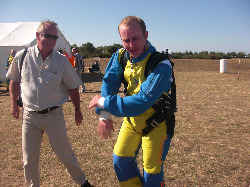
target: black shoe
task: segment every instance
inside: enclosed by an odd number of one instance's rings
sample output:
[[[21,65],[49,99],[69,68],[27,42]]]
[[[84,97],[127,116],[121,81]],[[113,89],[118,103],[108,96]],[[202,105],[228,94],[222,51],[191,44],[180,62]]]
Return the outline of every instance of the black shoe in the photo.
[[[81,187],[95,187],[92,185],[86,180],[84,183],[84,184],[81,185]]]
[[[85,86],[82,86],[82,88],[81,92],[84,93],[86,90]]]

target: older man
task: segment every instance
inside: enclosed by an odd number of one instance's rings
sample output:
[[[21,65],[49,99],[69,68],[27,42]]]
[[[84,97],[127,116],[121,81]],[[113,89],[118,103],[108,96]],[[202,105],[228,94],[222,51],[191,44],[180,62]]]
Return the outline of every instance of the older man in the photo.
[[[57,23],[50,21],[45,21],[40,24],[36,33],[37,45],[28,48],[23,61],[23,65],[20,64],[24,51],[18,53],[8,71],[7,76],[10,80],[10,88],[11,108],[12,114],[15,118],[19,118],[19,107],[17,104],[17,100],[19,92],[19,81],[21,88],[21,94],[23,102],[22,146],[25,181],[29,187],[40,187],[39,159],[40,155],[40,148],[43,132],[47,133],[51,145],[56,154],[63,163],[74,181],[84,187],[91,186],[86,179],[75,156],[66,134],[66,130],[62,105],[67,99],[69,93],[75,108],[75,119],[76,125],[80,125],[82,121],[82,115],[80,105],[80,99],[78,89],[81,81],[74,70],[65,57],[61,55],[54,50],[58,36]]]

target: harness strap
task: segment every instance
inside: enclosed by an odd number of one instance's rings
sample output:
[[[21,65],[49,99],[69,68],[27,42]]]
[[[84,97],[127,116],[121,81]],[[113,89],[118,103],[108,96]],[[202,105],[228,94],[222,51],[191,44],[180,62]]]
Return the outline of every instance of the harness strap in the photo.
[[[122,67],[124,73],[125,69],[128,59],[128,55],[127,57],[128,53],[125,49],[124,51],[122,51],[120,58],[120,63]],[[124,87],[123,91],[125,96],[126,94],[127,96],[127,90],[128,84],[123,75],[122,82]]]
[[[167,134],[171,136],[172,137],[174,133],[175,123],[175,114],[170,112],[168,113],[159,113],[155,112],[151,117],[146,120],[146,126],[142,131],[142,135],[144,136],[148,134],[152,130],[156,127],[160,126],[158,125],[165,121],[167,126]]]
[[[155,111],[155,113],[150,117],[146,120],[146,126],[143,130],[142,132],[143,136],[147,135],[147,134],[161,123],[164,121],[166,121],[167,129],[167,133],[172,137],[174,132],[175,122],[175,113],[177,110],[175,103],[170,97],[170,95],[165,95],[163,94],[160,98],[157,103],[156,103],[152,106]]]
[[[24,52],[21,58],[20,65],[20,73],[19,71],[20,78],[20,82],[18,84],[18,91],[19,93],[18,94],[17,105],[21,107],[23,107],[23,104],[20,91],[21,91],[20,84],[22,76],[21,78],[21,76],[23,64],[24,59],[27,53],[27,50],[29,49],[25,48]]]
[[[21,76],[23,64],[24,59],[27,53],[27,49],[28,50],[26,47],[21,58],[20,65],[20,77],[21,79]],[[20,80],[20,81],[21,81],[22,80]]]

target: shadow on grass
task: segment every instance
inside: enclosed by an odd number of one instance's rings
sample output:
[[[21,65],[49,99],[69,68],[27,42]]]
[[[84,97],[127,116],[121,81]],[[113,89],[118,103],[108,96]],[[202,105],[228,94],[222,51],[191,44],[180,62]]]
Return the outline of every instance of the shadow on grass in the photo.
[[[84,94],[85,93],[101,93],[101,91],[99,90],[85,90]]]
[[[86,89],[84,93],[101,93],[101,91],[99,90],[92,90],[88,89],[87,91]],[[118,94],[119,93],[123,93],[123,91],[119,90]]]
[[[0,90],[0,96],[9,96],[9,91],[5,90]]]
[[[82,79],[83,81],[88,83],[95,82],[101,82],[103,77],[103,74],[101,73],[89,73],[87,72],[85,73],[86,72],[82,73]]]

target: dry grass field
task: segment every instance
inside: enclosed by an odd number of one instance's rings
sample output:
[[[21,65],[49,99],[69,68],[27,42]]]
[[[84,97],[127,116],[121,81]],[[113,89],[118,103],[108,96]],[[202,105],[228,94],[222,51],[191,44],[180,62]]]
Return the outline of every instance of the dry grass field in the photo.
[[[250,187],[250,60],[242,61],[239,65],[238,60],[229,60],[228,65],[228,73],[219,74],[219,61],[213,60],[175,60],[175,67],[177,86],[178,112],[176,114],[176,130],[168,156],[164,166],[166,186],[173,187]],[[115,117],[115,131],[111,139],[105,140],[98,138],[96,133],[97,117],[94,112],[87,109],[87,105],[93,96],[100,93],[100,79],[94,74],[85,73],[87,93],[81,94],[81,106],[84,117],[83,124],[78,128],[73,122],[74,111],[71,103],[65,103],[64,109],[68,135],[78,159],[88,178],[96,187],[117,187],[118,185],[112,166],[112,151],[122,119]],[[0,94],[0,172],[0,187],[16,187],[23,186],[23,175],[21,145],[21,120],[15,120],[10,115],[10,107],[9,95],[5,92],[5,88],[1,87]],[[41,187],[76,187],[63,166],[57,159],[48,142],[48,138],[44,135],[41,151],[40,165],[41,169]],[[108,59],[102,63],[102,72]],[[141,156],[137,159],[141,166]],[[91,65],[91,60],[85,64]]]

